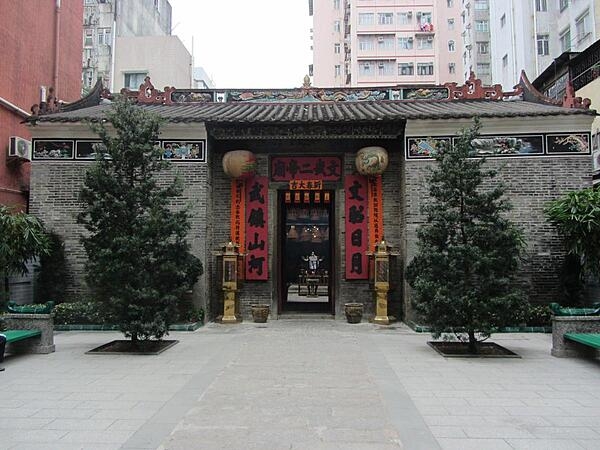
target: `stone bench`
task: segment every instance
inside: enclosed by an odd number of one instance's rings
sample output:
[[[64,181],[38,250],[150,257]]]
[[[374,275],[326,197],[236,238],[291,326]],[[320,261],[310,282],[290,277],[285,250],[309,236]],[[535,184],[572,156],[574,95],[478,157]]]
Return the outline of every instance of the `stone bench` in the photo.
[[[565,335],[592,335],[600,333],[600,316],[554,316],[552,320],[552,346],[551,355],[558,357],[597,357],[599,351],[592,346],[587,346],[570,338]]]
[[[7,340],[7,347],[6,352],[11,354],[18,353],[30,353],[45,354],[54,352],[55,348],[53,336],[54,332],[53,319],[52,314],[22,314],[10,313],[2,316],[6,328],[11,331],[15,331],[24,330],[31,331],[35,330],[37,335],[10,341]]]

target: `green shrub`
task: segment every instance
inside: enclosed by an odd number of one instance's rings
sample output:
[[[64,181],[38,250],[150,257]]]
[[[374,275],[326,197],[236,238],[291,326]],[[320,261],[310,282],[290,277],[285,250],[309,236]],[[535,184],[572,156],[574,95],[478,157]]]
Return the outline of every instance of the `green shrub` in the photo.
[[[527,326],[551,326],[551,311],[547,305],[532,305],[530,304],[526,313],[525,322]]]
[[[89,301],[82,301],[78,302],[62,303],[54,307],[54,322],[58,325],[81,324],[102,324],[110,322],[109,318],[103,309],[100,303]]]

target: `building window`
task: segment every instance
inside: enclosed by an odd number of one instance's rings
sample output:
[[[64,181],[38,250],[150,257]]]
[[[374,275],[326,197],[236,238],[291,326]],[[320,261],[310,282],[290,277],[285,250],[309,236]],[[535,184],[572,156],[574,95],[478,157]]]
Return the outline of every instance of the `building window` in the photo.
[[[398,48],[401,50],[408,50],[413,49],[414,38],[412,37],[399,37],[398,40]]]
[[[85,30],[84,33],[84,46],[89,47],[93,46],[93,30]]]
[[[374,14],[372,13],[359,13],[359,25],[373,25],[374,23]]]
[[[378,62],[378,75],[381,76],[390,76],[394,75],[394,62],[392,61],[382,61]]]
[[[387,35],[385,36],[378,36],[377,38],[379,50],[393,50],[395,38],[394,35]]]
[[[454,52],[455,50],[455,41],[451,40],[449,41],[448,42],[448,51],[450,52]]]
[[[507,67],[508,65],[508,56],[509,55],[505,54],[502,59],[502,63],[503,67]]]
[[[140,85],[144,83],[144,80],[147,75],[147,72],[140,72],[136,73],[124,73],[124,87],[133,90],[138,90]]]
[[[411,23],[412,21],[412,11],[407,11],[409,12],[398,13],[398,23],[401,25],[407,25]]]
[[[339,65],[335,65],[334,69],[335,77],[337,77],[341,76],[341,65],[337,64]]]
[[[432,13],[430,12],[417,12],[417,18],[421,31],[433,31],[432,26]]]
[[[434,73],[434,69],[433,62],[429,62],[425,63],[417,63],[417,74],[420,75],[433,75]]]
[[[477,68],[477,75],[489,75],[490,73],[490,64],[488,63],[477,63],[476,70]]]
[[[433,37],[431,36],[424,36],[422,37],[417,37],[417,49],[425,50],[426,49],[432,49],[433,47]]]
[[[477,42],[477,53],[480,54],[488,54],[489,52],[489,42],[485,41],[479,41],[481,42]]]
[[[333,0],[333,8],[337,10],[341,9],[340,8],[340,0]]]
[[[540,55],[549,55],[549,35],[547,34],[538,34],[537,37],[537,54]]]
[[[536,11],[541,12],[545,12],[548,10],[547,7],[547,0],[536,0]]]
[[[378,13],[378,24],[381,25],[389,25],[393,24],[393,13]]]
[[[486,20],[476,20],[475,23],[475,27],[476,31],[483,32],[488,32],[489,30],[489,22]]]
[[[489,7],[488,0],[475,0],[474,7],[475,10],[487,10]]]
[[[398,75],[401,76],[409,76],[414,75],[414,64],[412,63],[399,63],[398,66]]]
[[[568,8],[569,4],[569,0],[559,0],[559,7],[561,12],[567,8]]]
[[[92,5],[94,4],[96,0],[85,0],[84,4],[87,5]]]
[[[455,63],[449,63],[448,66],[448,70],[449,74],[455,74],[456,72],[456,67]]]
[[[339,43],[335,43],[334,46],[334,53],[336,54],[340,54],[341,52],[341,44]]]
[[[359,50],[362,51],[367,51],[374,50],[374,44],[373,40],[371,36],[359,36]]]
[[[447,6],[448,8],[452,8],[454,5],[454,0],[447,0]]]
[[[590,34],[591,30],[590,22],[589,9],[576,19],[576,26],[577,38],[578,42],[583,40]]]
[[[506,16],[507,15],[503,14],[500,19],[500,24],[502,28],[506,25]]]
[[[559,37],[561,48],[561,52],[565,52],[570,50],[571,48],[571,37],[570,28],[568,28],[561,33],[560,33]]]
[[[372,66],[370,62],[363,62],[359,64],[359,74],[362,75],[371,75],[373,74],[372,70]]]
[[[447,20],[448,26],[448,30],[454,30],[455,24],[455,19],[453,18],[451,18]]]
[[[111,45],[112,41],[111,40],[111,29],[109,28],[99,28],[98,31],[98,45]]]
[[[341,32],[341,22],[339,20],[335,20],[337,21],[334,21],[334,32]]]
[[[161,6],[161,0],[154,0],[154,6],[158,13],[159,12],[160,14]]]
[[[462,22],[462,24],[465,24],[466,22],[466,16],[464,10],[461,14]]]

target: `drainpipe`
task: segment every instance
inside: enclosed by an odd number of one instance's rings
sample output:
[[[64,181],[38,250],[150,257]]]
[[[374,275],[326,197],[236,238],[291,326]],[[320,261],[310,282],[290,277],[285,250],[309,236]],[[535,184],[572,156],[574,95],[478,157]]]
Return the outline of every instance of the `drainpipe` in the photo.
[[[53,84],[55,91],[55,97],[58,98],[58,88],[59,66],[59,44],[60,22],[60,18],[61,0],[56,0],[55,19],[55,33],[54,40],[55,48],[54,63]]]

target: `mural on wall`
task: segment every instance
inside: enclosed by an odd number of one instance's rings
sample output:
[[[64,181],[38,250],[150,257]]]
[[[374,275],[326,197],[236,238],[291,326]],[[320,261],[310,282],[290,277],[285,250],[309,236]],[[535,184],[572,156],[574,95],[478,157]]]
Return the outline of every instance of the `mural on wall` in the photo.
[[[271,181],[278,181],[305,180],[313,180],[317,179],[325,181],[337,181],[341,179],[342,171],[342,162],[341,157],[314,157],[272,157],[270,166],[271,168]]]
[[[438,150],[451,144],[451,137],[412,137],[407,139],[406,149],[407,147],[407,157],[411,159],[424,158],[432,158]]]
[[[471,143],[475,151],[475,155],[484,156],[524,155],[539,154],[544,154],[543,141],[543,135],[534,135],[532,136],[517,136],[485,137],[480,137],[472,140]]]
[[[596,172],[600,171],[600,131],[597,131],[592,137],[592,144],[593,164],[593,168],[594,172]]]
[[[92,139],[80,139],[76,140],[56,139],[34,139],[32,144],[33,146],[32,159],[37,160],[81,160],[85,161],[94,160],[99,152],[104,154],[106,150],[104,146],[100,141]],[[156,141],[154,145],[163,151],[163,159],[174,161],[207,162],[206,140],[182,141],[177,141]]]
[[[364,280],[368,279],[368,261],[366,253],[368,246],[368,223],[367,219],[368,207],[368,180],[366,176],[360,175],[349,175],[344,178],[345,206],[345,278],[349,280],[352,279],[360,279]]]
[[[35,159],[47,160],[66,159],[73,159],[74,155],[74,140],[33,140],[33,147],[32,158]]]
[[[246,201],[245,214],[246,222],[245,226],[246,230],[246,260],[245,280],[268,280],[268,177],[255,176],[246,180]]]
[[[106,158],[110,158],[107,152],[106,147],[102,142],[98,141],[85,141],[79,140],[76,142],[76,146],[75,155],[76,159],[87,159],[92,160],[96,158],[101,155]]]
[[[509,135],[491,136],[480,136],[471,142],[474,148],[473,156],[510,157],[555,155],[590,154],[590,133],[563,133],[558,134]],[[406,159],[433,159],[437,151],[452,142],[456,144],[458,137],[407,137],[406,142]]]
[[[548,134],[546,138],[547,140],[547,154],[564,154],[581,153],[585,154],[589,153],[590,147],[590,139],[588,134],[584,133],[575,133],[571,134]]]
[[[195,141],[163,141],[162,145],[163,147],[163,159],[171,160],[194,161],[206,162],[205,140],[197,140]]]

